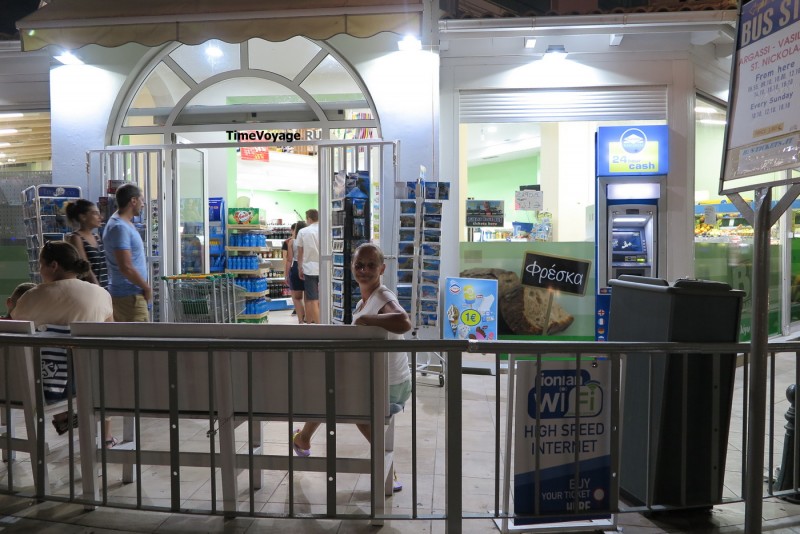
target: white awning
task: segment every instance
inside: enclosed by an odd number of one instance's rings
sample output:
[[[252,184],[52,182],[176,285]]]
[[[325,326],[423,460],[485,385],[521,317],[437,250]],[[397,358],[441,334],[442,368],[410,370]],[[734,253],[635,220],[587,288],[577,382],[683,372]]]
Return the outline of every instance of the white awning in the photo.
[[[212,38],[235,44],[255,37],[278,42],[298,35],[321,40],[343,33],[357,37],[367,37],[383,32],[420,35],[423,10],[422,0],[140,0],[60,0],[45,6],[17,22],[23,51],[37,50],[49,45],[56,45],[71,51],[92,43],[111,48],[133,41],[151,47],[174,41],[195,46]]]

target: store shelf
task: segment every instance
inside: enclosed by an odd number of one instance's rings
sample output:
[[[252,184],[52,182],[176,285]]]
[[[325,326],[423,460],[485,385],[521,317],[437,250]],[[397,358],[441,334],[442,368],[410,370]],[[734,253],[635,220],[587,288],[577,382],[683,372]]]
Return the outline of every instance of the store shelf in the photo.
[[[267,225],[228,225],[225,230],[229,232],[236,230],[241,231],[266,231],[271,228]]]
[[[271,247],[236,247],[226,246],[224,250],[231,252],[259,252],[257,253],[265,252],[269,252],[274,249]]]
[[[232,270],[226,269],[225,272],[231,274],[253,275],[266,277],[266,273],[270,270],[265,268],[259,268],[261,269],[249,270]]]
[[[260,314],[241,314],[237,316],[237,320],[257,320],[265,318],[268,316],[269,311],[265,311]]]
[[[258,298],[265,297],[269,292],[269,290],[262,290],[264,291],[256,292],[247,292],[241,294],[246,298]]]

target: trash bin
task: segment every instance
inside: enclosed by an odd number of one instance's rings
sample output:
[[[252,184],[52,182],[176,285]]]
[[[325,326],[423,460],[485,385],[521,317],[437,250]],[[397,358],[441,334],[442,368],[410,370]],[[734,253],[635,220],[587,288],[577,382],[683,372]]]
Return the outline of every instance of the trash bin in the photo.
[[[623,360],[620,488],[622,496],[637,504],[664,505],[683,507],[703,507],[721,503],[736,362],[736,354],[667,354],[631,353]],[[612,286],[609,320],[609,341],[726,343],[737,342],[744,291],[733,290],[725,283],[695,280],[677,280],[673,286],[660,279],[624,275],[608,283]]]

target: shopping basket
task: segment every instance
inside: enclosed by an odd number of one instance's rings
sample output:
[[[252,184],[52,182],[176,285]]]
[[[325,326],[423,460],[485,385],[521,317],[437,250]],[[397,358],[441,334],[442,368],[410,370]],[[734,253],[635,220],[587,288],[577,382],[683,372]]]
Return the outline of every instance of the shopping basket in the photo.
[[[165,283],[167,291],[167,304],[169,312],[169,318],[170,322],[193,323],[235,323],[237,315],[243,313],[245,308],[244,289],[234,284],[233,276],[229,274],[187,274],[161,277]]]

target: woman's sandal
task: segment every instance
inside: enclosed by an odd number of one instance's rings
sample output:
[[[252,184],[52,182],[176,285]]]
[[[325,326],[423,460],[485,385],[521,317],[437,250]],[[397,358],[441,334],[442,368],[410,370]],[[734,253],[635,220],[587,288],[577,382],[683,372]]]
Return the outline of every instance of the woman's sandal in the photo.
[[[403,485],[399,480],[396,471],[394,471],[394,476],[392,492],[395,493],[402,491],[403,487]]]
[[[120,443],[115,437],[111,436],[110,438],[105,441],[105,448],[109,449],[114,447]]]
[[[292,436],[292,444],[294,452],[298,457],[310,457],[311,453],[310,449],[303,449],[298,446],[295,442],[296,437],[300,434],[300,430],[297,428]]]

